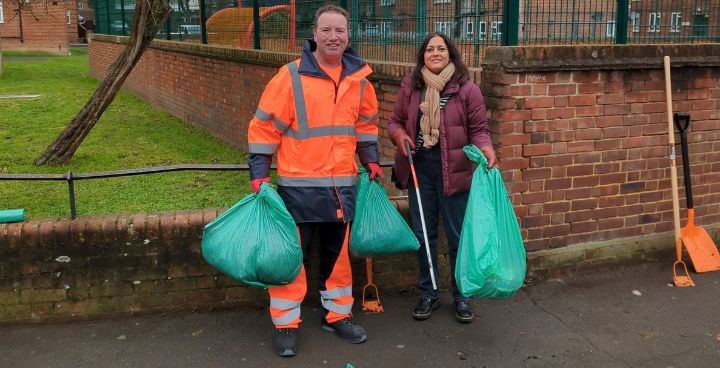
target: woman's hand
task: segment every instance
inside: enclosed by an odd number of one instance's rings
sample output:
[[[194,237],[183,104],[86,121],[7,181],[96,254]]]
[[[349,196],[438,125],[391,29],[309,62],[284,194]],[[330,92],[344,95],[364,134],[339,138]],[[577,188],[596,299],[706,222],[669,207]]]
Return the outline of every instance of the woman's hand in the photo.
[[[499,169],[499,163],[497,159],[496,153],[493,147],[491,146],[485,146],[480,148],[481,151],[487,160],[488,161],[487,168],[489,169],[497,166]]]
[[[395,132],[392,138],[393,142],[403,156],[408,157],[408,151],[406,153],[405,142],[408,142],[412,152],[410,153],[414,154],[415,150],[415,143],[407,134],[404,130],[400,129]]]

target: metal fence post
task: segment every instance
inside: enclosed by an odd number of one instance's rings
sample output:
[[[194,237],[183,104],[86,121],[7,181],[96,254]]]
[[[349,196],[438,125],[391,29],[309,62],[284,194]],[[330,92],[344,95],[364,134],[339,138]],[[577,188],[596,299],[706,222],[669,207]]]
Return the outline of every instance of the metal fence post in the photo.
[[[518,45],[519,31],[519,15],[520,7],[519,0],[503,0],[502,31],[501,45],[506,46],[514,46]]]
[[[125,0],[120,0],[121,16],[122,35],[126,35],[125,16],[125,8],[124,4]]]
[[[342,8],[347,10],[348,8],[347,4],[347,0],[340,0],[340,7],[342,7]]]
[[[77,218],[77,213],[76,208],[73,177],[71,170],[70,172],[69,170],[66,176],[66,179],[68,183],[69,195],[70,207],[71,215],[71,219],[74,220]]]
[[[260,29],[261,31],[260,25],[259,4],[259,0],[253,0],[253,25],[254,23],[253,29],[254,49],[261,49],[260,40]]]
[[[168,16],[165,22],[166,34],[166,38],[167,40],[171,40],[171,24],[172,16]]]
[[[351,20],[350,29],[350,41],[355,49],[360,53],[359,32],[359,12],[360,14],[359,5],[359,0],[354,0],[352,3],[352,8],[350,11],[350,22]]]
[[[421,44],[424,39],[427,32],[426,27],[426,0],[418,0],[416,3],[416,11],[417,17],[416,22],[416,42],[418,45]]]
[[[200,24],[201,32],[202,44],[206,44],[208,43],[207,39],[206,18],[206,1],[204,0],[199,0],[200,14],[200,19],[201,23]]]
[[[615,35],[616,37],[616,44],[627,44],[628,23],[629,13],[629,0],[617,0],[617,14]]]

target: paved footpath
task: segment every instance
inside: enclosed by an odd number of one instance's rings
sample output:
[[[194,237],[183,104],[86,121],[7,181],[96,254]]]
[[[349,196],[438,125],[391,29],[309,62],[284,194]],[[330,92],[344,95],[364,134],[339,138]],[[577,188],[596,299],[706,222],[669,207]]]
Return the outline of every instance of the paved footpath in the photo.
[[[369,341],[359,345],[348,344],[321,330],[317,303],[306,302],[302,308],[305,321],[300,330],[299,355],[293,358],[275,357],[271,349],[272,326],[264,309],[232,312],[161,315],[85,322],[0,327],[0,367],[321,367],[416,367],[676,367],[720,367],[720,272],[692,275],[698,287],[679,289],[671,286],[671,259],[660,262],[600,269],[537,282],[522,289],[513,299],[505,301],[475,301],[476,321],[463,326],[454,320],[448,294],[443,295],[443,304],[428,321],[416,322],[410,317],[415,297],[398,295],[382,298],[386,313],[375,315],[356,313],[356,321],[368,329]]]

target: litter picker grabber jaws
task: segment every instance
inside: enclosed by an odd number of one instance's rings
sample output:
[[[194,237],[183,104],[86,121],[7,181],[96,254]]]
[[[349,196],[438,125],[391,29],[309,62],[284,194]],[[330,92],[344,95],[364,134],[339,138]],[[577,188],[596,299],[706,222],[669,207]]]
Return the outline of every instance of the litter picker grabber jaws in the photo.
[[[406,140],[404,143],[411,170],[418,204],[422,227],[426,252],[428,263],[429,271],[431,278],[433,290],[437,290],[437,285],[434,273],[434,270],[428,238],[421,198],[420,196],[419,185],[409,144]]]
[[[380,301],[379,292],[377,286],[373,282],[373,273],[372,258],[368,257],[366,260],[366,264],[367,284],[363,288],[362,293],[363,297],[362,302],[362,308],[363,312],[370,313],[380,313],[385,312]],[[368,296],[372,297],[372,293],[374,290],[375,299],[368,298]]]
[[[673,282],[676,287],[694,287],[695,285],[689,275],[686,265],[682,260],[682,244],[680,228],[679,203],[677,177],[674,130],[673,124],[672,101],[670,71],[670,57],[665,55],[664,60],[665,87],[666,93],[667,113],[669,136],[669,142],[671,165],[670,169],[671,173],[672,196],[673,208],[673,216],[675,243],[677,260],[673,263]],[[678,266],[682,266],[686,275],[678,275],[676,271]]]
[[[675,123],[680,133],[681,141],[683,164],[683,169],[687,207],[687,225],[681,229],[681,237],[691,259],[694,268],[697,273],[716,271],[720,270],[720,255],[717,247],[712,239],[704,228],[695,225],[694,220],[694,209],[692,191],[692,184],[690,170],[688,141],[687,134],[690,124],[690,115],[687,113],[674,113],[674,119]]]

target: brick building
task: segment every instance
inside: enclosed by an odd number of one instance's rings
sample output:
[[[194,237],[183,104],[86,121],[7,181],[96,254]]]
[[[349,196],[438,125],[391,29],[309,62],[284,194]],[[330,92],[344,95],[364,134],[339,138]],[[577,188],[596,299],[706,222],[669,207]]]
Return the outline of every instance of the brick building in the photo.
[[[41,51],[59,54],[68,54],[69,43],[79,43],[78,30],[78,3],[74,0],[0,0],[0,30],[1,46],[3,50]]]

